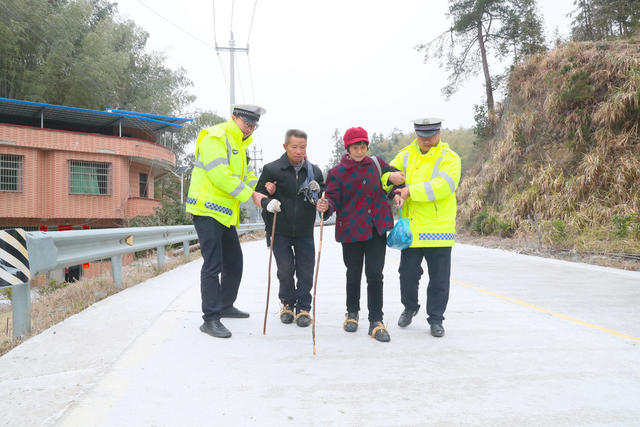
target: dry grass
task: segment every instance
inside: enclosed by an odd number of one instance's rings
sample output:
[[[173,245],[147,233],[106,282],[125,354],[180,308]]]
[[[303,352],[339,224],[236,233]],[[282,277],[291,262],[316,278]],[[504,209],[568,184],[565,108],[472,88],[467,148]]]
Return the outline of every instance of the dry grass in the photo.
[[[500,121],[494,138],[486,142],[475,167],[467,173],[458,191],[459,207],[459,224],[469,230],[474,219],[482,212],[512,225],[514,234],[530,234],[552,246],[640,253],[640,239],[622,234],[619,226],[621,217],[640,214],[640,38],[631,40],[590,43],[572,43],[547,53],[530,58],[513,71],[510,78],[508,101],[498,117]]]

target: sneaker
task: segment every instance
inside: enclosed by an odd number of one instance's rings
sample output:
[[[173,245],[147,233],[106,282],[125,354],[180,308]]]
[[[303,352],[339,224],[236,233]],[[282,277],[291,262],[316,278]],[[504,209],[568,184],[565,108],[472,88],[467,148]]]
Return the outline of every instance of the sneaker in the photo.
[[[286,324],[290,324],[293,322],[294,318],[294,313],[290,305],[286,304],[284,304],[280,312],[280,319],[282,323]]]
[[[348,312],[345,316],[345,320],[343,324],[343,329],[347,332],[356,332],[356,331],[358,327],[358,323],[359,317],[358,312]]]
[[[311,323],[311,317],[308,311],[304,310],[300,310],[296,316],[295,315],[295,320],[296,324],[300,327],[306,327],[310,325]]]
[[[371,321],[369,327],[369,336],[376,339],[377,341],[384,342],[390,342],[390,336],[387,330],[382,321]]]

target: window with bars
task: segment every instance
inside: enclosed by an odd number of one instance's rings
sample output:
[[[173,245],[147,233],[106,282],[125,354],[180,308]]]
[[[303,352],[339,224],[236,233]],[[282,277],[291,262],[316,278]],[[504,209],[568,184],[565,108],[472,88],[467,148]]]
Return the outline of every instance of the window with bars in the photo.
[[[70,194],[111,195],[112,179],[112,167],[111,163],[69,160],[69,184]]]
[[[139,190],[140,197],[144,197],[144,198],[148,197],[147,184],[148,179],[148,175],[144,173],[140,173],[139,176],[140,177]]]
[[[22,192],[23,161],[23,156],[17,155],[0,154],[0,191],[9,192]]]

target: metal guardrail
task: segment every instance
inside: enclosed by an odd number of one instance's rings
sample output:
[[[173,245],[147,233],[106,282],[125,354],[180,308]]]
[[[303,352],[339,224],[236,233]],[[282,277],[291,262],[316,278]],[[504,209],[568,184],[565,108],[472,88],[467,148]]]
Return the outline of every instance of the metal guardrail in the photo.
[[[123,289],[122,272],[122,255],[150,249],[157,249],[158,268],[163,268],[165,264],[165,246],[180,243],[184,245],[184,257],[188,260],[190,241],[199,240],[194,225],[180,226],[121,228],[90,230],[43,232],[25,232],[29,259],[29,269],[32,277],[66,267],[110,258],[112,263],[112,275],[115,286],[119,290]],[[30,282],[12,286],[13,332],[14,339],[30,333],[31,327],[30,313],[31,309]],[[254,223],[250,224],[242,224],[236,229],[239,235],[264,229],[264,223]]]

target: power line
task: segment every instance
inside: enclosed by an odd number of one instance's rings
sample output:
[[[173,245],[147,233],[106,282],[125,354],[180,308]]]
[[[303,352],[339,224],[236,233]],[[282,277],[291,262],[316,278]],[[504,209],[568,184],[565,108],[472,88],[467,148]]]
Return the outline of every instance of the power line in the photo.
[[[190,33],[189,31],[185,30],[167,18],[160,14],[140,0],[135,0],[148,10],[168,23],[195,40],[200,42],[212,48],[215,48],[215,46],[209,43]]]
[[[258,0],[255,0],[252,14],[251,21],[247,38],[247,46],[249,43],[250,37],[253,25],[254,19],[257,3]]]
[[[233,34],[233,26],[234,10],[235,0],[232,0],[231,15],[231,24],[230,29],[231,27],[231,31]]]
[[[253,80],[252,75],[252,71],[250,57],[249,53],[248,52],[247,57],[248,67],[250,83],[251,94],[251,98],[252,102],[255,102],[255,96]]]
[[[235,59],[236,61],[236,65],[238,65],[238,78],[240,86],[241,93],[243,101],[246,102],[246,97],[244,91],[240,69],[237,59]]]
[[[214,39],[215,47],[217,47],[218,46],[217,41],[216,21],[215,10],[215,0],[212,1],[213,5],[213,27]]]

